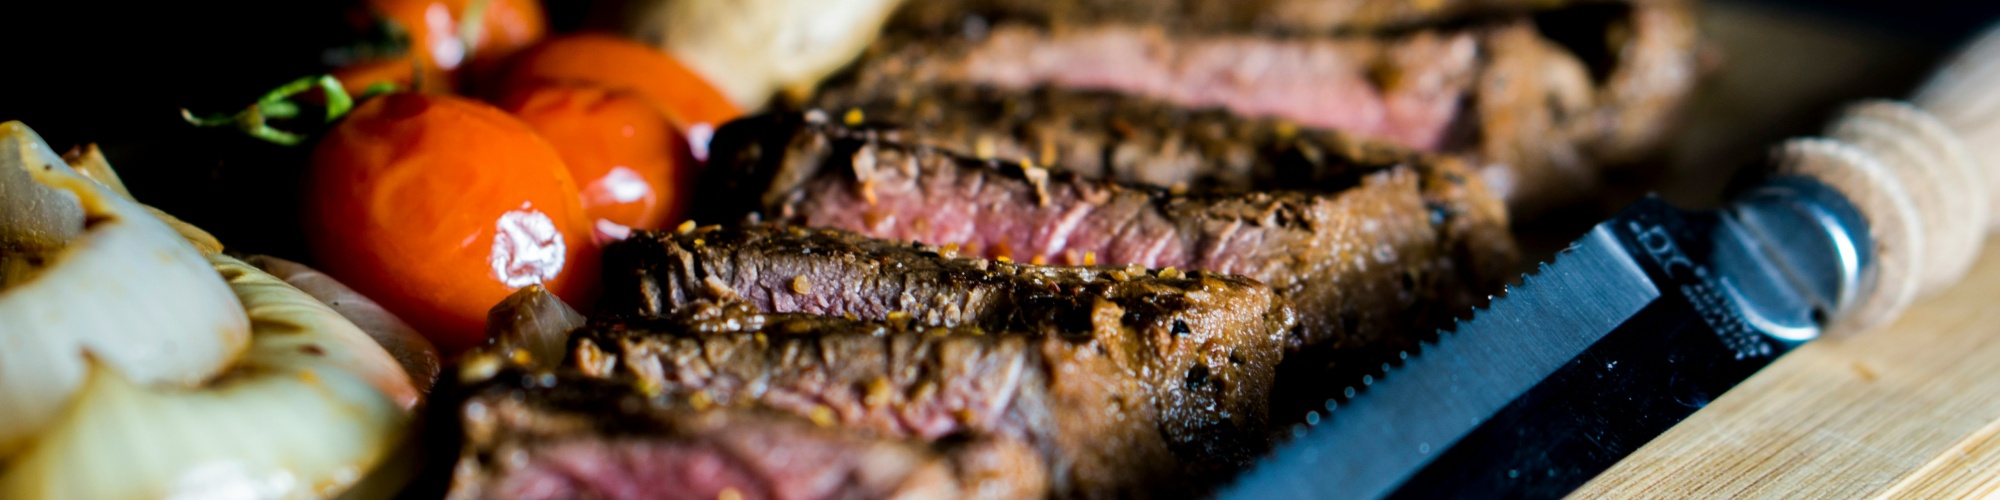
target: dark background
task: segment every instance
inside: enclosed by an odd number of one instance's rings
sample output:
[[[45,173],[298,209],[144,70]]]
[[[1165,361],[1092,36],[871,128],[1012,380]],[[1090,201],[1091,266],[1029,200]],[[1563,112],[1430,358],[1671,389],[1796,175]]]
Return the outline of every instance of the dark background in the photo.
[[[242,251],[300,257],[295,225],[296,172],[306,152],[267,145],[220,131],[193,129],[181,121],[177,111],[184,106],[199,112],[235,111],[269,88],[298,77],[325,71],[319,62],[323,49],[350,41],[350,1],[223,1],[193,2],[38,2],[9,6],[0,36],[6,68],[0,79],[0,120],[23,120],[59,149],[86,142],[99,143],[139,198],[207,228]],[[1860,0],[1801,1],[1749,0],[1754,3],[1792,7],[1819,16],[1873,26],[1896,37],[1942,51],[2000,15],[2000,2],[1929,0],[1876,1]],[[551,22],[559,30],[576,27],[588,3],[583,0],[549,0]]]

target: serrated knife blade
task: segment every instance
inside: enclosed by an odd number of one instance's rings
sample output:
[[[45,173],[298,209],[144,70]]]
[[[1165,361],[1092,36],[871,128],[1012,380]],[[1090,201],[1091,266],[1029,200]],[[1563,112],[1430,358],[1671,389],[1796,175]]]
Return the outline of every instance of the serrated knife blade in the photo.
[[[1775,179],[1729,208],[1714,212],[1686,212],[1650,198],[1599,225],[1486,307],[1379,376],[1364,378],[1360,393],[1328,402],[1326,413],[1221,493],[1223,498],[1547,498],[1568,493],[1800,343],[1815,337],[1825,311],[1839,305],[1843,284],[1803,278],[1867,265],[1870,254],[1853,251],[1866,223],[1839,195],[1809,179]]]

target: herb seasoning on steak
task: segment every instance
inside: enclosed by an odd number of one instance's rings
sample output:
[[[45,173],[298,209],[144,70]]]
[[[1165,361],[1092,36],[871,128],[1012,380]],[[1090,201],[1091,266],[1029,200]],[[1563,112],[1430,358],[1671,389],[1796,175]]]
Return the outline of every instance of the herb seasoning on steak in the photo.
[[[1605,169],[1640,161],[1644,155],[1658,149],[1689,95],[1699,73],[1691,9],[1684,2],[1596,3],[1537,12],[1495,15],[1420,29],[1275,37],[1253,32],[1191,32],[1170,25],[1125,21],[1066,23],[1054,28],[1033,22],[1014,22],[1008,15],[974,33],[943,35],[924,30],[891,31],[869,53],[850,75],[827,86],[813,105],[836,111],[886,102],[920,106],[929,91],[922,87],[968,85],[1021,93],[1042,87],[1115,92],[1193,109],[1223,109],[1247,118],[1282,120],[1286,127],[1337,131],[1358,140],[1467,158],[1516,212],[1529,214],[1573,201],[1602,183]],[[1074,113],[1089,118],[1069,125],[1122,135],[1129,128],[1165,127],[1154,135],[1171,136],[1176,125],[1138,116]],[[1009,125],[1043,124],[1025,113],[1067,113],[1042,105],[1011,119],[966,127],[1012,137],[1036,151],[1048,137],[1017,137],[1034,133],[1033,126],[1009,129]],[[1175,165],[1145,165],[1169,171],[1121,180],[1158,183]],[[1193,156],[1198,167],[1243,160]],[[961,152],[977,151],[975,143],[949,146]],[[1052,137],[1061,150],[1064,143],[1088,138]],[[1249,9],[1283,8],[1251,1]]]
[[[1516,252],[1499,203],[1456,163],[1441,162],[1354,169],[1343,175],[1353,182],[1343,189],[1241,193],[1198,191],[1184,193],[1082,178],[1072,172],[962,157],[933,148],[895,142],[898,132],[849,128],[827,123],[822,113],[769,115],[735,122],[718,131],[708,176],[695,203],[705,220],[733,220],[749,212],[796,225],[842,228],[877,237],[956,247],[960,254],[1062,264],[1090,263],[1197,270],[1246,276],[1266,283],[1298,307],[1301,328],[1294,347],[1350,348],[1367,346],[1405,349],[1454,313],[1468,309],[1510,274]]]
[[[739,388],[726,380],[756,380],[778,394],[782,373],[838,371],[849,386],[807,390],[816,399],[792,399],[791,403],[831,404],[843,417],[860,418],[880,432],[934,438],[964,430],[955,411],[895,405],[867,413],[869,394],[907,394],[922,386],[957,387],[955,369],[983,366],[963,360],[944,360],[922,380],[895,379],[890,363],[925,366],[898,349],[934,349],[927,345],[883,344],[884,324],[912,328],[912,338],[949,333],[980,338],[951,340],[947,346],[1034,347],[1033,358],[1057,360],[1050,368],[1029,367],[1032,381],[1052,377],[1071,391],[1146,395],[1115,404],[1148,406],[1132,412],[1130,425],[1179,456],[1187,471],[1205,475],[1233,469],[1263,451],[1269,390],[1296,320],[1290,306],[1258,282],[1210,273],[1116,267],[1051,267],[955,256],[958,250],[866,238],[846,231],[751,225],[739,227],[707,227],[680,232],[641,232],[607,248],[605,312],[644,326],[648,319],[715,311],[702,300],[734,300],[754,311],[825,315],[788,317],[785,324],[735,339],[776,350],[788,332],[813,332],[817,338],[802,349],[836,351],[839,364],[806,355],[815,365],[766,366],[747,356],[729,370],[703,366],[696,371],[725,377],[722,383],[670,378],[656,383],[669,388],[725,391],[703,397],[723,399]],[[1064,404],[1072,410],[1055,417],[1058,430],[1094,429],[1076,436],[1116,436],[1129,430],[1069,424],[1072,415],[1084,422],[1105,404]],[[972,413],[984,431],[1023,437],[1048,426]],[[601,349],[625,349],[622,359],[631,363],[629,336],[610,331],[582,335]],[[1006,393],[965,396],[946,391],[938,397],[1037,405],[1043,398]],[[675,366],[687,366],[692,349],[723,341],[704,336],[679,341]],[[712,319],[680,322],[661,330],[698,332],[729,329],[701,325],[745,323]],[[1081,467],[1085,485],[1118,475],[1103,467]],[[1103,454],[1099,446],[1065,447],[1061,456]],[[829,343],[839,331],[860,345],[838,348]],[[1001,332],[1035,336],[1033,340],[997,340]],[[1120,457],[1145,457],[1145,447],[1117,452]],[[729,345],[723,352],[748,353],[747,347]],[[1079,437],[1042,442],[1089,443]],[[1020,366],[1011,365],[1009,379],[1020,377]],[[877,321],[857,324],[838,316]],[[1024,391],[1047,392],[1031,382]],[[1104,461],[1077,459],[1086,466]]]
[[[645,397],[631,384],[564,372],[537,374],[507,368],[451,393],[443,424],[463,437],[451,469],[450,499],[550,499],[573,498],[646,499],[782,498],[787,499],[904,498],[1019,498],[1044,496],[1047,482],[1037,452],[1017,441],[977,438],[940,442],[885,438],[819,425],[810,419],[754,406],[700,409],[670,406]]]
[[[969,436],[1020,441],[1041,452],[1055,492],[1064,496],[1128,495],[1154,492],[1236,470],[1265,449],[1264,409],[1279,343],[1275,332],[1259,346],[1231,346],[1185,334],[1157,337],[1127,322],[1129,314],[1110,300],[1096,300],[1085,329],[1058,335],[989,331],[976,327],[924,326],[912,320],[869,321],[796,314],[763,314],[746,302],[699,302],[682,308],[672,318],[636,321],[585,329],[574,339],[576,365],[589,374],[635,380],[643,390],[698,407],[754,404],[791,412],[821,423],[863,430],[873,435],[934,441]],[[1180,285],[1198,289],[1203,278],[1189,276]]]
[[[1053,27],[1115,23],[1159,25],[1181,32],[1252,32],[1295,35],[1399,29],[1461,22],[1476,16],[1507,15],[1567,8],[1580,4],[1607,3],[1602,1],[1554,0],[931,0],[905,3],[891,21],[891,30],[937,33],[960,33],[994,21],[1021,22]],[[1681,0],[1635,0],[1634,4],[1665,4]]]
[[[1059,165],[1082,176],[1161,186],[1185,186],[1195,189],[1303,189],[1318,185],[1338,189],[1354,184],[1353,172],[1435,160],[1413,151],[1327,129],[1301,128],[1280,119],[1245,118],[1220,108],[1195,109],[1146,98],[1099,91],[1080,91],[1046,87],[1023,91],[975,85],[936,85],[899,88],[890,96],[867,96],[855,87],[835,87],[822,92],[815,101],[826,110],[851,111],[867,122],[901,127],[900,139],[1004,162],[1030,161],[1040,165]]]

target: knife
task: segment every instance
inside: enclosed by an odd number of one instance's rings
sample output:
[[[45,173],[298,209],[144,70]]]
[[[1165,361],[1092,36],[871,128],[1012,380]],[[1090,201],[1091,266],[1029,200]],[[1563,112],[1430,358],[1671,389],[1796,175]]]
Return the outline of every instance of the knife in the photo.
[[[1891,320],[1916,298],[1953,284],[1976,257],[1995,208],[2000,155],[1974,155],[1999,144],[2000,104],[2000,28],[1984,34],[1960,52],[1910,102],[1870,101],[1851,106],[1818,138],[1794,139],[1775,149],[1768,175],[1718,210],[1686,211],[1649,197],[1597,226],[1482,309],[1414,352],[1402,353],[1330,400],[1293,430],[1294,437],[1220,493],[1222,498],[1545,498],[1568,494],[1787,352],[1818,337],[1854,334]]]

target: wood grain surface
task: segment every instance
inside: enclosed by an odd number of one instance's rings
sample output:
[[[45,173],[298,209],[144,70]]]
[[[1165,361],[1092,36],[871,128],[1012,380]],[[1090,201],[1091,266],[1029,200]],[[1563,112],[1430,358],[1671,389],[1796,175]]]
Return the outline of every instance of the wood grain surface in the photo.
[[[1821,498],[1992,498],[2000,495],[2000,243],[1989,243],[1963,283],[1916,304],[1900,319],[1884,327],[1849,338],[1813,342],[1784,357],[1574,493],[1576,497]]]

